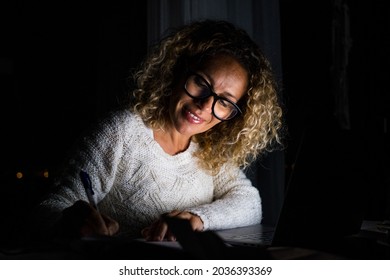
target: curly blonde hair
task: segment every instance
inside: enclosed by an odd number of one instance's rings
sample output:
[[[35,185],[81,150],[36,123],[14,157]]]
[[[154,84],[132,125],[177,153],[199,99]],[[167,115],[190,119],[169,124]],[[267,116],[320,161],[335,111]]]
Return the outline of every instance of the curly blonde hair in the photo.
[[[137,86],[133,92],[132,111],[140,115],[146,124],[153,129],[163,129],[169,122],[168,110],[170,98],[174,87],[187,71],[189,65],[198,64],[220,54],[230,55],[239,61],[248,72],[249,82],[246,94],[238,102],[243,113],[230,120],[221,122],[204,133],[193,136],[192,140],[198,143],[199,148],[194,155],[198,158],[201,167],[214,173],[218,172],[223,164],[228,163],[245,168],[260,155],[273,149],[276,144],[282,144],[280,132],[282,127],[282,110],[278,99],[276,83],[274,79],[270,64],[261,51],[245,31],[226,21],[205,20],[191,23],[175,30],[163,39],[151,51],[134,76]]]

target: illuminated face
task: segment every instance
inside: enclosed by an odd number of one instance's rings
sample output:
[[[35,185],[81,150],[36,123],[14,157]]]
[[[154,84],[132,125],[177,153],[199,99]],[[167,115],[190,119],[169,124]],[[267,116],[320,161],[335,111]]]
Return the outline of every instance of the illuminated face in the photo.
[[[239,109],[236,104],[246,92],[248,84],[248,73],[237,60],[230,56],[225,55],[221,55],[210,60],[197,69],[193,69],[179,84],[175,89],[170,104],[170,116],[173,126],[179,133],[188,137],[204,132],[221,122],[221,119],[227,119],[231,116],[230,113],[238,113]]]

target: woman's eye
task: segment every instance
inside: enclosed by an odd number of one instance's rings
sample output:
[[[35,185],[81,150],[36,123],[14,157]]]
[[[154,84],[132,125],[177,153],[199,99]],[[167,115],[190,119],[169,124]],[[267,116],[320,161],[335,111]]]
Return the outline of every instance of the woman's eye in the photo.
[[[220,99],[219,98],[218,102],[221,106],[225,107],[229,107],[230,104],[226,100]]]
[[[204,88],[208,88],[208,86],[206,82],[201,78],[200,77],[196,77],[195,80],[194,80],[197,85],[198,86]]]

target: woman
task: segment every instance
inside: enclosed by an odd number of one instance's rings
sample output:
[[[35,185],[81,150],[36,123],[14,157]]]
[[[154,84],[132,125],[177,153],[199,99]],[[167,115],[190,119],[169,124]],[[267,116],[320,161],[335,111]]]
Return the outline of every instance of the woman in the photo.
[[[162,217],[166,215],[188,220],[195,231],[222,229],[259,223],[262,217],[261,200],[258,191],[245,176],[243,171],[255,158],[279,143],[282,111],[278,104],[276,87],[269,64],[258,47],[243,30],[238,29],[228,22],[206,20],[184,26],[165,38],[151,52],[135,75],[137,86],[132,95],[130,106],[113,112],[98,123],[90,133],[84,136],[68,161],[63,173],[56,182],[56,189],[39,205],[40,216],[48,226],[61,225],[62,234],[80,236],[121,234],[132,237],[142,236],[148,240],[176,240]],[[80,178],[80,170],[89,174],[99,211],[86,202],[87,197]]]

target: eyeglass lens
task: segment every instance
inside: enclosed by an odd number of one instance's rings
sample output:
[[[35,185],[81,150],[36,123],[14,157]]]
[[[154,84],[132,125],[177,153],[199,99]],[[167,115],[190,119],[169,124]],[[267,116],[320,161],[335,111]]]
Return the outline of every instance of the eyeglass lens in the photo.
[[[219,96],[212,91],[209,84],[200,76],[195,74],[189,76],[185,85],[185,89],[188,95],[194,98],[203,99],[213,96],[214,100],[212,110],[214,114],[218,119],[222,120],[226,120],[230,119],[236,115],[238,111],[235,104],[231,101],[226,98]]]

